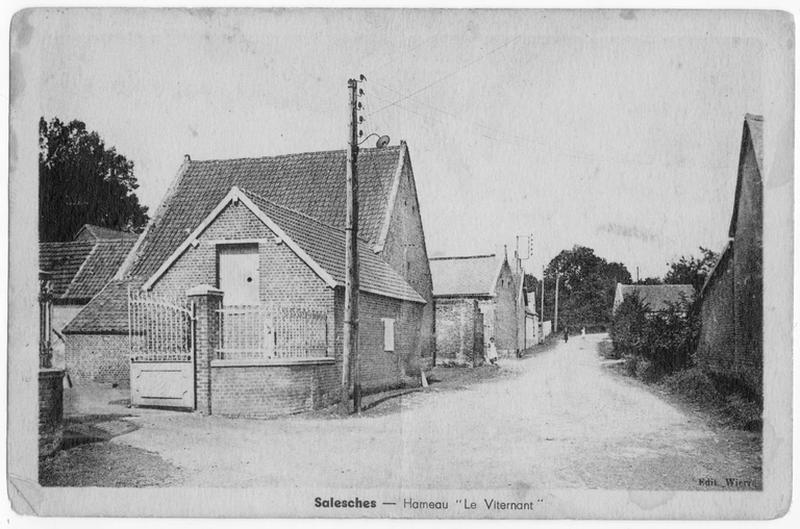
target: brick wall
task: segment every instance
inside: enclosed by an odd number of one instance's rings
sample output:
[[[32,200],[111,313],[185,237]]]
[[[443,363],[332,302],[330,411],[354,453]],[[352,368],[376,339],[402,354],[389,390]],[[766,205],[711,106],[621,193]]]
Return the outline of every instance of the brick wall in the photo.
[[[285,244],[275,242],[275,236],[243,203],[229,205],[201,235],[196,248],[189,247],[186,251],[154,285],[153,292],[160,294],[182,297],[189,288],[202,284],[217,286],[217,244],[221,241],[258,240],[259,258],[259,298],[264,303],[274,303],[318,310],[332,310],[333,297],[331,289]]]
[[[38,437],[39,457],[45,457],[51,454],[60,446],[63,436],[63,371],[55,369],[45,369],[39,371],[38,402],[39,411],[38,420]]]
[[[238,367],[224,366],[225,362],[216,362],[211,366],[212,384],[212,398],[211,407],[215,415],[261,418],[266,418],[295,413],[327,406],[336,403],[339,397],[340,371],[335,364],[269,366],[259,365],[242,366]]]
[[[70,334],[66,336],[65,355],[65,361],[68,374],[73,383],[78,384],[89,382],[128,384],[130,375],[129,368],[129,338],[127,334]]]
[[[702,295],[700,337],[695,357],[698,365],[718,375],[737,380],[760,396],[763,390],[763,355],[762,320],[763,316],[762,241],[762,183],[751,143],[743,142],[744,151],[741,161],[735,223],[736,229],[730,246],[723,255]]]
[[[748,141],[748,148],[744,156],[734,242],[734,280],[735,306],[734,313],[736,333],[735,370],[740,373],[745,383],[758,394],[762,394],[763,354],[762,347],[762,296],[763,292],[762,277],[762,185],[753,150]]]
[[[422,310],[418,333],[420,338],[418,345],[419,355],[427,366],[431,364],[433,355],[434,311],[433,302],[432,281],[425,241],[423,227],[410,160],[407,155],[405,161],[399,183],[393,214],[383,251],[381,256],[396,271],[428,302]]]
[[[461,298],[437,298],[435,302],[436,328],[436,360],[437,365],[475,366],[481,364],[483,353],[483,319],[478,307],[478,300]]]
[[[701,327],[698,345],[695,355],[695,361],[698,366],[715,373],[734,373],[733,363],[735,347],[734,339],[733,290],[733,250],[729,247],[722,255],[704,292],[701,309]]]

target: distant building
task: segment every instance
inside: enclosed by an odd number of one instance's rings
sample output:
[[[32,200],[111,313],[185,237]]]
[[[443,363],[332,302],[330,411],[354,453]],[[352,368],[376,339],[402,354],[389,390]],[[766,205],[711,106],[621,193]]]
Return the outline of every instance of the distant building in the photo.
[[[728,234],[730,238],[700,293],[701,307],[701,331],[695,358],[699,366],[729,380],[738,382],[759,395],[763,395],[763,322],[762,243],[763,223],[762,194],[763,148],[762,137],[763,117],[747,114],[744,121],[733,211]]]
[[[63,368],[63,353],[64,345],[61,332],[74,317],[112,278],[135,243],[137,235],[86,224],[79,230],[73,241],[39,243],[39,269],[49,275],[52,298],[52,319],[54,358],[56,365]]]
[[[493,336],[500,356],[513,355],[524,346],[527,297],[522,285],[524,274],[520,260],[515,256],[513,268],[506,255],[499,257],[495,254],[430,258],[436,321],[436,363],[440,365],[478,365],[482,362],[483,351]],[[475,334],[482,334],[482,340],[476,339]]]
[[[661,312],[668,309],[669,304],[675,304],[684,300],[691,301],[695,293],[694,286],[685,284],[639,285],[629,285],[618,283],[616,290],[613,307],[614,314],[626,295],[637,295],[642,302],[646,305],[649,312],[654,313]]]

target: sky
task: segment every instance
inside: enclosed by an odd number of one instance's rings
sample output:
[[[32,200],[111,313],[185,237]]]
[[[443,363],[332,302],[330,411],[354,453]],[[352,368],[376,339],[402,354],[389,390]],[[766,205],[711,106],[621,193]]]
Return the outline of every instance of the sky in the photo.
[[[732,209],[744,113],[763,113],[768,95],[762,73],[765,45],[748,30],[761,15],[686,12],[670,14],[638,11],[548,12],[361,10],[323,11],[120,11],[37,11],[23,17],[41,51],[37,56],[40,114],[47,118],[80,119],[135,164],[140,199],[154,211],[187,153],[194,159],[236,158],[345,148],[347,139],[347,79],[364,74],[365,134],[374,132],[407,141],[416,180],[428,251],[430,256],[479,254],[513,249],[519,235],[526,268],[535,274],[560,251],[580,243],[608,260],[623,262],[634,276],[663,276],[670,260],[698,252],[698,247],[723,248]]]

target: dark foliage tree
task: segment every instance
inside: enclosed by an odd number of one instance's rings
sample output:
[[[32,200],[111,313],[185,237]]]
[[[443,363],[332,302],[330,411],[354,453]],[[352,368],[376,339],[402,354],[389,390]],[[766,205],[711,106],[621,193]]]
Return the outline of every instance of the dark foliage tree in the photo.
[[[678,260],[668,264],[669,269],[664,278],[664,283],[669,284],[690,284],[694,286],[695,291],[699,292],[717,261],[719,256],[718,253],[706,248],[700,247],[701,257],[688,256],[683,256]]]
[[[645,278],[635,282],[635,284],[642,285],[658,285],[663,284],[663,280],[661,278],[655,277],[647,277]]]
[[[623,263],[609,262],[595,254],[593,249],[576,245],[570,250],[564,250],[551,260],[544,272],[545,290],[545,318],[552,319],[554,314],[554,306],[555,288],[557,273],[561,274],[559,285],[559,327],[568,326],[574,330],[584,326],[591,328],[605,328],[610,323],[613,300],[617,282],[631,283],[631,275]]]
[[[96,132],[87,130],[83,122],[74,120],[67,124],[54,117],[49,123],[42,117],[39,123],[39,241],[67,241],[72,239],[81,226],[87,223],[114,229],[137,232],[143,228],[148,221],[147,208],[141,205],[134,192],[138,187],[134,172],[134,163],[115,151],[114,147],[108,148]]]

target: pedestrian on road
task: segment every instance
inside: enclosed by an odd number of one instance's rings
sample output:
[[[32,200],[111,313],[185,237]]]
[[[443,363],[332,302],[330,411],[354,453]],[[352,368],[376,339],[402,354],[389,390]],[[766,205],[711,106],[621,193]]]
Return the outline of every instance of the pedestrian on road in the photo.
[[[581,330],[581,336],[583,340],[585,340],[586,334],[586,329],[584,325]]]
[[[564,342],[567,343],[568,341],[569,334],[568,332],[568,328],[565,324],[564,331]]]
[[[494,337],[490,337],[487,355],[487,359],[491,365],[496,365],[497,360],[498,356],[497,349],[495,343]]]

